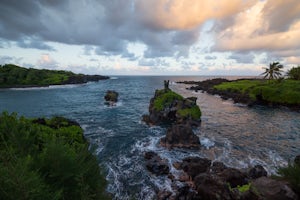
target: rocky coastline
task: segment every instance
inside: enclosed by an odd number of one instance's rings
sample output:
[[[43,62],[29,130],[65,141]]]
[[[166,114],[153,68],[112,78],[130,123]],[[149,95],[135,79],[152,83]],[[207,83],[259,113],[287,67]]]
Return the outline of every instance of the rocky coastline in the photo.
[[[260,200],[264,199],[269,200],[278,199],[287,200],[298,199],[299,191],[294,191],[289,182],[279,177],[275,179],[268,175],[263,166],[259,165],[253,166],[247,169],[238,169],[226,166],[224,163],[218,161],[200,157],[187,157],[178,162],[170,163],[165,159],[161,158],[157,153],[150,151],[144,154],[146,169],[155,176],[166,176],[172,183],[172,191],[166,190],[161,190],[157,191],[157,200],[175,200],[179,199],[190,200],[194,199],[209,200],[221,199],[230,200]],[[160,125],[168,127],[165,137],[161,137],[159,145],[168,149],[179,148],[197,150],[201,148],[199,137],[193,133],[193,127],[199,127],[201,124],[200,116],[197,120],[190,113],[184,118],[178,114],[178,110],[183,109],[187,109],[191,112],[191,106],[197,106],[195,97],[186,98],[180,97],[175,94],[165,85],[164,90],[156,90],[154,97],[150,100],[149,111],[149,115],[144,115],[143,120],[149,125]],[[209,91],[209,93],[214,94],[214,90],[213,86],[229,80],[223,79],[218,79],[211,81],[206,81],[202,84],[196,87],[193,86],[193,90]],[[299,165],[299,155],[295,160],[295,165]],[[171,95],[173,98],[164,98],[164,95]],[[161,102],[163,106],[158,108],[157,102]],[[194,82],[189,84],[196,84]]]
[[[244,104],[248,106],[260,105],[270,107],[285,107],[295,111],[300,111],[300,104],[296,103],[280,102],[275,102],[267,100],[263,97],[264,95],[260,93],[261,94],[256,94],[254,98],[249,95],[249,92],[246,92],[242,93],[233,89],[223,90],[216,89],[215,86],[217,86],[223,83],[234,83],[240,81],[253,81],[262,80],[260,79],[241,79],[233,80],[233,81],[221,78],[215,78],[217,79],[212,79],[201,81],[184,81],[178,82],[176,83],[194,85],[186,89],[188,89],[189,90],[205,92],[212,95],[219,95],[223,100],[227,100],[230,99],[235,103],[239,103]],[[270,87],[276,87],[276,85],[272,86]]]

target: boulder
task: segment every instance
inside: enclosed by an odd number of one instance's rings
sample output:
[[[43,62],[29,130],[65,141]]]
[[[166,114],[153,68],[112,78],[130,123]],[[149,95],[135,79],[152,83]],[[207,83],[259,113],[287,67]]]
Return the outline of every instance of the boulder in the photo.
[[[194,177],[201,173],[207,172],[211,164],[211,162],[209,159],[196,157],[188,157],[184,159],[183,158],[182,164],[181,162],[180,168],[190,176],[193,181]]]
[[[267,172],[264,168],[263,166],[259,165],[255,165],[255,166],[249,169],[248,172],[248,177],[252,179],[256,179],[263,176],[267,176]]]
[[[217,176],[213,175],[214,174],[203,173],[195,177],[195,184],[198,194],[201,198],[201,199],[210,200],[230,200],[232,199],[231,192],[226,182],[225,182]]]
[[[106,102],[106,104],[111,106],[115,105],[118,100],[118,98],[119,94],[115,91],[111,90],[108,90],[106,93],[105,97],[104,98]]]
[[[151,172],[156,175],[165,175],[169,174],[169,167],[167,161],[163,159],[157,154],[154,152],[146,152],[144,156],[144,157],[147,161],[146,162],[146,168]]]
[[[218,161],[215,161],[210,168],[210,172],[213,173],[219,173],[225,170],[226,168],[227,170],[227,166],[223,163]]]
[[[219,177],[226,182],[229,183],[232,188],[243,185],[248,184],[247,177],[246,173],[244,173],[237,169],[233,168],[228,168],[224,170],[219,174]]]
[[[298,197],[289,186],[286,182],[272,179],[267,177],[260,177],[252,182],[250,189],[251,192],[254,193],[259,196],[259,199],[270,200],[293,200],[298,199]]]
[[[170,149],[173,148],[180,148],[195,149],[199,149],[200,147],[200,141],[198,137],[193,132],[192,128],[188,125],[176,124],[177,125],[172,125],[172,127],[168,129],[166,136],[164,137],[160,140],[160,144],[165,147]]]

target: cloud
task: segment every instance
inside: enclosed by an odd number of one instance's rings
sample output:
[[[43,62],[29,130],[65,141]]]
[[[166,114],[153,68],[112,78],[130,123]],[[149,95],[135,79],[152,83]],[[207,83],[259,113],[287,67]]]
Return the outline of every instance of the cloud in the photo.
[[[205,56],[205,59],[208,60],[216,60],[218,58],[216,56],[212,56],[209,55]]]
[[[36,64],[38,68],[54,69],[58,68],[58,62],[53,59],[49,54],[42,54],[40,58],[37,62]]]
[[[136,7],[137,13],[141,18],[142,23],[146,26],[151,28],[155,30],[164,29],[164,30],[169,29],[175,30],[180,29],[182,30],[191,29],[203,24],[206,20],[223,18],[229,16],[246,8],[254,1],[248,0],[241,1],[239,0],[220,0],[216,1],[206,0],[198,1],[200,0],[190,0],[186,1],[182,0],[175,0],[171,1],[167,0],[137,0],[135,5]]]
[[[230,19],[234,23],[230,25],[225,29],[217,33],[217,40],[212,50],[221,51],[273,51],[280,50],[299,49],[300,47],[299,39],[300,33],[300,23],[299,18],[291,18],[299,16],[300,10],[300,2],[296,0],[288,0],[289,6],[283,5],[287,1],[275,0],[269,0],[267,1],[259,1],[252,7],[247,10],[242,12],[235,16],[234,20]],[[289,4],[293,4],[292,14],[285,17],[282,11],[292,6]],[[277,22],[278,15],[282,16],[284,22]],[[274,13],[280,13],[278,14],[272,14]]]
[[[228,58],[228,59],[232,59],[236,61],[238,63],[253,63],[255,57],[253,53],[249,52],[251,53],[232,53]]]

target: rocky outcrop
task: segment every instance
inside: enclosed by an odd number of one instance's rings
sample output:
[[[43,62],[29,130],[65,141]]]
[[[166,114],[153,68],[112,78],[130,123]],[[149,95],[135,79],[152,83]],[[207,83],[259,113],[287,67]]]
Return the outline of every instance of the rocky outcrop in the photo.
[[[106,76],[96,75],[87,75],[79,74],[75,74],[71,76],[66,79],[68,80],[62,82],[62,84],[80,84],[90,82],[96,82],[96,81],[109,79],[110,78]]]
[[[108,90],[106,93],[105,97],[104,98],[106,102],[104,103],[110,106],[112,106],[116,105],[116,102],[117,104],[119,94],[115,91],[111,90]]]
[[[165,175],[169,174],[169,169],[170,171],[168,164],[166,160],[162,159],[159,155],[154,152],[146,152],[144,156],[144,157],[146,160],[146,168],[152,173],[156,175]]]
[[[260,177],[252,182],[251,184],[250,191],[255,194],[260,198],[257,199],[272,200],[294,200],[299,198],[297,196],[289,186],[287,182],[275,180],[268,177]]]
[[[143,121],[150,125],[173,124],[189,124],[195,126],[199,126],[201,121],[200,116],[201,118],[201,112],[199,108],[196,103],[197,97],[184,98],[178,94],[167,88],[160,90],[156,90],[154,97],[150,100],[149,111],[149,115],[143,115]]]
[[[198,136],[195,135],[190,125],[188,125],[176,124],[169,128],[165,137],[164,137],[160,140],[160,144],[165,147],[169,149],[176,148],[198,149],[200,148],[200,142]]]
[[[219,199],[222,200],[260,200],[264,199],[269,200],[273,199],[277,200],[281,199],[285,200],[298,199],[297,195],[285,181],[269,178],[265,169],[261,166],[257,165],[246,170],[241,170],[228,167],[221,162],[217,161],[213,162],[209,159],[197,157],[188,157],[179,162],[174,163],[173,166],[178,170],[182,170],[183,174],[176,178],[172,177],[172,181],[178,181],[182,182],[178,188],[174,187],[172,188],[176,189],[175,194],[168,193],[167,191],[159,192],[160,195],[158,199],[183,199],[190,200],[194,199],[211,200]]]

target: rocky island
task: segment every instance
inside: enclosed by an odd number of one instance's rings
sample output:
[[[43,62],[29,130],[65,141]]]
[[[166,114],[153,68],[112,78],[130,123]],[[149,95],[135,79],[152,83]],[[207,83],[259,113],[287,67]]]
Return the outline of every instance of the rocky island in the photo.
[[[0,88],[12,88],[35,87],[46,87],[50,85],[80,84],[102,80],[108,79],[110,78],[106,76],[96,75],[92,75],[76,74],[69,71],[57,70],[35,69],[31,68],[27,69],[16,65],[11,64],[7,64],[0,67]]]

